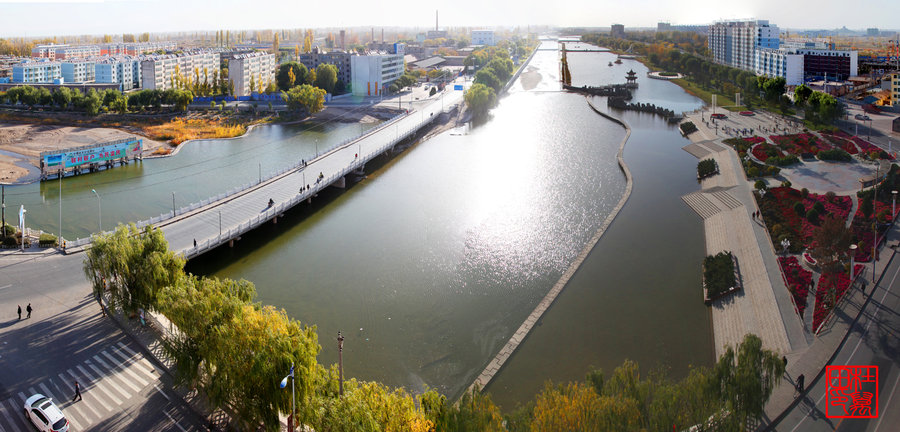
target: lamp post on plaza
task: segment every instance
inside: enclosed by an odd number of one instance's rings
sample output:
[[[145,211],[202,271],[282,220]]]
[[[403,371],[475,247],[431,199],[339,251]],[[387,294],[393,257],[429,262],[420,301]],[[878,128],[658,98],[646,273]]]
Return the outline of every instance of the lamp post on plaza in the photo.
[[[343,344],[344,338],[339,330],[337,339],[338,343],[339,353],[339,394],[343,397],[343,375],[342,356]]]
[[[854,274],[854,262],[857,245],[852,243],[849,247],[850,251],[850,257],[851,261],[850,270],[850,279],[852,285]]]
[[[891,218],[893,224],[896,212],[896,198],[898,191],[893,189],[892,194],[892,215],[891,213],[892,219]]]
[[[99,232],[103,233],[102,232],[102,204],[100,195],[99,195],[95,189],[90,190],[97,196],[98,200],[98,222]]]

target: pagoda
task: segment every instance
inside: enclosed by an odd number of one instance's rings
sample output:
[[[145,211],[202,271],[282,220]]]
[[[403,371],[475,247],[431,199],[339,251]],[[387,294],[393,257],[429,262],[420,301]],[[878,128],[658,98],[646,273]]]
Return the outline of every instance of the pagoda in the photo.
[[[631,88],[635,88],[638,86],[636,72],[632,71],[634,70],[629,70],[626,74],[626,86]]]

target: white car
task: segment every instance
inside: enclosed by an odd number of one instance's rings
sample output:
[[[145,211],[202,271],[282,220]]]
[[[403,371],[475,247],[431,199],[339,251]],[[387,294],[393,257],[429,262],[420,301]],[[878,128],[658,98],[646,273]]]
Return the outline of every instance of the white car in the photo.
[[[69,423],[60,409],[55,405],[51,399],[41,394],[34,394],[25,401],[24,408],[25,415],[37,429],[43,432],[68,432]]]

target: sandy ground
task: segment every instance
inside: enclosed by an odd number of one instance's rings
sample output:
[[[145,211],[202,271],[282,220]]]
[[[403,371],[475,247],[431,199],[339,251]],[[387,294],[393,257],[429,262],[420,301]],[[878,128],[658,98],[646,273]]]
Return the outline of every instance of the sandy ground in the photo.
[[[162,142],[155,141],[119,130],[107,128],[93,128],[47,125],[23,124],[0,124],[0,151],[9,152],[16,154],[0,153],[0,182],[11,183],[24,176],[29,172],[26,168],[19,166],[23,161],[32,166],[39,167],[39,156],[42,151],[60,150],[136,136],[143,139],[144,154],[148,155],[161,146],[168,145]]]
[[[523,89],[528,90],[535,88],[542,78],[541,74],[537,71],[538,69],[534,67],[529,65],[526,70],[521,73],[519,78]]]

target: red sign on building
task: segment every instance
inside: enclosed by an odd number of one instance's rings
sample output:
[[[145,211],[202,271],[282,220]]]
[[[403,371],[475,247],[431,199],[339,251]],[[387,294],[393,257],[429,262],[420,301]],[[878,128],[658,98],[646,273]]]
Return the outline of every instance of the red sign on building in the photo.
[[[831,418],[876,418],[878,414],[878,366],[855,366],[851,365],[843,366],[826,366],[826,417]]]

